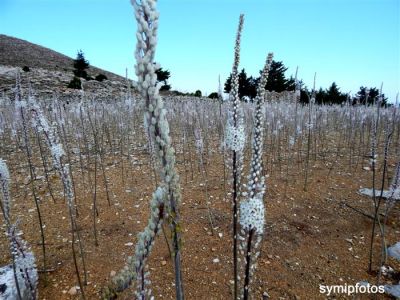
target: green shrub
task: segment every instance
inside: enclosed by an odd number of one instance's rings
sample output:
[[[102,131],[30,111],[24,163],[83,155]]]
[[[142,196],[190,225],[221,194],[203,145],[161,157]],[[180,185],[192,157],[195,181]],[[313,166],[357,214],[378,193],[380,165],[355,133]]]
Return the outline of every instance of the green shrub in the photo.
[[[76,76],[69,82],[68,87],[69,88],[76,89],[80,89],[82,88],[81,84],[81,80],[77,77]]]
[[[74,70],[73,72],[76,78],[77,77],[86,79],[88,76],[87,72],[84,70]]]
[[[98,80],[96,81],[103,82],[101,81],[106,80],[108,79],[106,75],[102,74],[98,74],[95,78],[95,80]]]
[[[168,91],[172,88],[171,87],[169,84],[165,84],[160,87],[160,91]]]
[[[208,98],[214,99],[218,99],[219,97],[218,93],[216,92],[212,92],[214,93],[209,94]]]
[[[202,92],[200,90],[196,90],[195,94],[193,95],[196,97],[202,97]]]

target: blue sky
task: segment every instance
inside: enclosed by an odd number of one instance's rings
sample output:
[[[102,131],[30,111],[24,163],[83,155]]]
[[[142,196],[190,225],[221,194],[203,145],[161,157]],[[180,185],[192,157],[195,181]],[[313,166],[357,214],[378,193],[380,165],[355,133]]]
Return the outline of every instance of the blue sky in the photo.
[[[385,94],[393,101],[400,87],[400,0],[158,0],[160,15],[159,40],[156,57],[163,67],[171,72],[170,82],[173,89],[192,92],[199,88],[204,93],[210,93],[217,90],[219,74],[223,83],[231,70],[233,58],[233,48],[239,14],[245,13],[240,68],[245,68],[249,75],[258,75],[268,51],[274,51],[275,60],[282,61],[288,67],[287,76],[293,74],[299,65],[299,75],[308,87],[312,85],[314,73],[317,72],[317,87],[327,88],[334,80],[343,92],[356,92],[360,86],[377,87],[383,82]],[[133,76],[135,37],[136,26],[131,5],[127,0],[0,0],[0,33],[18,37],[50,48],[75,58],[77,50],[82,49],[91,64],[119,74],[124,75],[126,66]]]

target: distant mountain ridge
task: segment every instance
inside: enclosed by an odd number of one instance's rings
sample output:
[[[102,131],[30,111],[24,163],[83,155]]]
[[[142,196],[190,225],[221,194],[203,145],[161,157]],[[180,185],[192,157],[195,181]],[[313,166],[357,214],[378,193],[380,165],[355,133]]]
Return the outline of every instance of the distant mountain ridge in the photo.
[[[12,89],[15,82],[15,75],[18,69],[21,74],[23,88],[30,82],[35,94],[41,96],[45,95],[49,96],[56,95],[61,97],[75,95],[79,95],[79,91],[66,88],[68,83],[73,77],[73,59],[63,54],[45,47],[20,39],[2,34],[0,34],[0,92],[7,94],[12,94]],[[98,82],[94,80],[87,81],[83,79],[82,80],[85,91],[94,95],[100,98],[115,97],[123,96],[127,90],[127,82],[123,77],[90,65],[88,70],[88,74],[93,77],[99,74],[104,74],[109,79],[103,82]],[[22,69],[25,65],[30,68],[30,72],[23,72]]]

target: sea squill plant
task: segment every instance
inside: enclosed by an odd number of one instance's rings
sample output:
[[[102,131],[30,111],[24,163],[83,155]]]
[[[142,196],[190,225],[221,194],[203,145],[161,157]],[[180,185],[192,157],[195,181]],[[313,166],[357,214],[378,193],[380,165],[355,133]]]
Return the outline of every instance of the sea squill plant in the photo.
[[[200,170],[204,184],[205,194],[205,200],[208,213],[208,217],[211,229],[211,232],[213,236],[214,234],[214,228],[212,212],[211,211],[209,198],[208,193],[208,178],[205,165],[204,158],[203,159],[204,153],[204,145],[202,133],[200,124],[197,125],[199,126],[195,125],[194,132],[196,151],[198,153],[200,168]]]
[[[238,205],[240,193],[240,179],[243,167],[243,151],[245,144],[245,134],[242,115],[239,106],[240,102],[239,95],[239,86],[238,69],[240,57],[240,49],[241,33],[243,28],[244,16],[242,13],[239,19],[239,23],[237,31],[235,46],[234,61],[231,75],[232,81],[232,86],[229,98],[231,104],[228,116],[226,128],[225,139],[226,148],[232,153],[231,159],[232,175],[232,229],[233,251],[233,264],[234,286],[234,299],[237,299],[238,287],[238,236],[237,232],[238,226]]]
[[[11,199],[9,190],[10,176],[7,164],[0,157],[0,206],[4,217],[4,221],[6,229],[6,233],[10,243],[10,248],[12,259],[12,264],[4,267],[0,267],[0,299],[8,300],[17,299],[23,299],[32,300],[37,299],[37,289],[38,275],[35,257],[31,249],[28,245],[26,241],[22,239],[21,234],[17,227],[17,223],[12,225],[10,217],[10,205]]]
[[[371,148],[370,163],[372,171],[372,197],[374,208],[374,218],[372,226],[370,243],[369,254],[369,260],[368,269],[371,273],[372,269],[373,245],[375,236],[376,222],[380,225],[379,206],[380,202],[377,198],[375,184],[376,186],[376,167],[378,155],[377,153],[378,135],[378,130],[380,118],[380,104],[379,99],[376,105],[374,99],[374,111],[376,107],[376,115],[372,115],[372,125]]]
[[[22,96],[20,75],[17,71],[16,77],[15,100],[16,119],[19,121],[18,126],[22,129],[23,139],[23,147],[27,158],[28,168],[29,166],[30,183],[33,197],[36,209],[40,231],[41,239],[42,250],[43,264],[43,270],[47,271],[46,270],[46,246],[44,230],[42,214],[41,213],[39,196],[37,192],[36,181],[37,177],[36,170],[34,165],[32,152],[32,148],[29,137],[28,118],[26,110],[27,106],[27,102]]]
[[[181,271],[181,227],[178,207],[181,200],[179,177],[175,165],[175,152],[172,146],[169,131],[169,124],[166,117],[163,101],[159,94],[160,84],[157,84],[157,77],[155,72],[158,67],[154,62],[154,58],[157,41],[158,18],[159,14],[156,8],[156,0],[144,0],[140,1],[132,0],[131,2],[134,8],[137,25],[137,41],[135,55],[136,60],[135,71],[138,79],[135,84],[144,102],[144,126],[152,145],[158,168],[160,181],[159,186],[153,195],[149,223],[143,232],[139,234],[134,257],[130,258],[126,267],[115,277],[111,286],[107,288],[103,296],[107,299],[115,298],[119,292],[125,289],[136,279],[137,283],[136,296],[140,299],[151,299],[151,291],[148,287],[148,278],[149,273],[145,271],[146,262],[155,238],[161,226],[162,220],[167,218],[172,234],[173,257],[175,269],[175,279],[176,299],[184,299],[183,286]]]
[[[86,283],[86,270],[82,243],[79,231],[77,227],[76,218],[76,211],[74,199],[74,192],[72,184],[72,180],[70,174],[70,169],[67,163],[65,163],[66,159],[66,155],[62,144],[54,126],[50,126],[41,108],[34,98],[30,96],[28,103],[28,107],[32,117],[32,124],[44,137],[51,154],[54,168],[58,173],[61,179],[66,196],[70,219],[72,237],[71,241],[72,253],[76,274],[82,297],[85,299],[85,296],[78,265],[75,248],[75,243],[78,242],[83,266],[84,270],[85,280]],[[76,233],[77,238],[74,237]]]
[[[241,194],[245,198],[240,204],[239,216],[239,221],[241,229],[241,235],[239,239],[241,240],[240,251],[244,258],[244,276],[243,287],[241,291],[241,298],[247,300],[250,296],[250,285],[252,276],[256,267],[256,260],[259,254],[260,244],[264,233],[265,215],[265,210],[263,197],[265,193],[265,179],[262,175],[263,134],[263,101],[265,97],[265,88],[273,57],[273,53],[269,53],[259,81],[255,101],[254,123],[252,136],[251,153],[250,172],[248,176],[247,191]]]

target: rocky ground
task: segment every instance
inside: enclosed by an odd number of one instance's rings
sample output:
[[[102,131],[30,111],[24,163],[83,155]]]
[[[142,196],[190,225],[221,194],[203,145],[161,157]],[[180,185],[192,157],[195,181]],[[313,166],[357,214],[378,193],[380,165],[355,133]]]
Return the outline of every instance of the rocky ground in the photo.
[[[0,34],[0,92],[11,98],[15,97],[13,90],[15,83],[16,73],[20,72],[22,80],[23,91],[27,93],[30,81],[33,94],[41,98],[50,98],[57,97],[64,99],[80,97],[81,93],[79,90],[71,89],[66,87],[73,77],[73,59],[50,49],[19,39]],[[109,79],[102,82],[94,80],[89,81],[82,79],[84,89],[87,97],[93,97],[96,95],[96,99],[110,99],[110,97],[117,98],[127,93],[127,83],[125,78],[107,71],[91,66],[88,68],[88,75],[94,78],[99,74],[103,74]],[[25,72],[21,69],[25,67],[29,67],[30,72]]]
[[[319,293],[321,285],[355,284],[363,279],[375,284],[379,257],[380,238],[375,239],[374,272],[368,273],[368,251],[372,221],[360,211],[368,215],[372,213],[372,200],[358,193],[360,187],[370,186],[372,171],[363,169],[361,165],[350,170],[343,160],[331,171],[319,162],[312,163],[312,172],[307,191],[303,191],[304,182],[302,172],[292,169],[287,179],[284,172],[272,171],[267,181],[267,194],[265,198],[267,225],[253,285],[256,300],[268,294],[273,299],[354,299],[345,295],[328,296]],[[100,175],[97,201],[99,210],[97,222],[99,245],[94,245],[91,203],[92,197],[87,180],[82,177],[76,164],[74,176],[76,183],[79,217],[78,221],[85,248],[88,276],[85,288],[87,299],[99,299],[102,290],[125,264],[128,256],[133,254],[137,233],[142,230],[147,222],[149,200],[155,185],[146,148],[139,142],[134,143],[131,160],[108,157],[106,169],[111,198],[111,207],[107,203],[104,187]],[[208,177],[208,193],[215,229],[212,235],[205,202],[205,186],[201,174],[194,168],[193,179],[190,170],[184,167],[181,155],[178,150],[178,167],[181,175],[183,198],[181,210],[183,229],[183,273],[186,299],[231,299],[232,293],[231,214],[230,194],[224,191],[223,166],[222,155],[212,151],[207,167]],[[38,183],[42,201],[41,205],[45,228],[49,272],[40,274],[39,299],[79,299],[71,252],[70,242],[71,236],[66,205],[63,199],[62,190],[58,188],[55,203],[51,200],[43,178]],[[19,217],[24,236],[32,246],[38,258],[38,266],[42,266],[37,217],[29,186],[24,185],[26,170],[13,169],[12,174],[13,178],[12,193],[14,200],[13,215]],[[174,299],[174,283],[173,266],[163,234],[157,238],[149,263],[152,290],[157,299]],[[398,206],[389,218],[387,230],[387,242],[394,245],[400,234]],[[390,258],[385,265],[396,271],[384,275],[382,282],[391,283],[399,280],[400,263]],[[132,299],[132,289],[122,295],[121,299]],[[8,262],[10,258],[4,253],[0,258],[0,264]],[[59,187],[58,178],[52,178],[52,187]],[[14,159],[22,159],[23,153],[14,153]],[[0,243],[6,251],[6,241],[2,237]],[[371,299],[364,294],[355,299]]]

